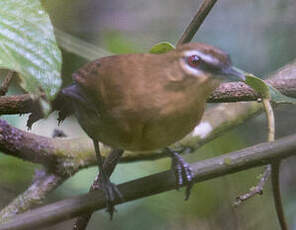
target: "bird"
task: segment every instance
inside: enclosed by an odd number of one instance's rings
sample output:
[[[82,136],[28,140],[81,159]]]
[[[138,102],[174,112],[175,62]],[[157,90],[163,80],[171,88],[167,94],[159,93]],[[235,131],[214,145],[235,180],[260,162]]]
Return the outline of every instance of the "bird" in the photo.
[[[126,54],[103,57],[88,63],[72,74],[74,83],[62,89],[61,93],[71,105],[74,113],[79,123],[88,136],[92,139],[96,155],[99,172],[100,185],[105,194],[107,205],[107,210],[112,218],[114,210],[113,200],[117,197],[122,198],[119,190],[110,180],[103,168],[103,159],[100,152],[99,142],[111,147],[120,157],[125,150],[134,151],[151,151],[159,149],[165,149],[172,159],[172,168],[175,173],[177,188],[183,185],[187,185],[185,200],[188,199],[192,186],[193,175],[189,164],[176,152],[171,150],[167,147],[176,142],[192,131],[199,123],[202,117],[208,97],[219,85],[223,80],[235,78],[244,81],[244,74],[232,65],[230,57],[223,51],[213,46],[202,43],[193,42],[180,45],[168,52],[160,54],[142,53]]]

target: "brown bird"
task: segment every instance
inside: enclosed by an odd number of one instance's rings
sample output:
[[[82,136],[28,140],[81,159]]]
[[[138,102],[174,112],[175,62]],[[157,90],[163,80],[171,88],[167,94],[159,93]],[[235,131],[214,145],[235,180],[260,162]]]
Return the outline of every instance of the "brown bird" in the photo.
[[[74,83],[61,91],[72,103],[77,119],[84,130],[93,141],[99,166],[101,186],[105,193],[107,201],[107,209],[112,216],[114,210],[112,203],[116,196],[120,196],[116,186],[112,184],[103,169],[103,162],[98,143],[99,141],[117,150],[117,154],[122,154],[123,150],[140,151],[147,151],[164,148],[182,138],[191,131],[200,121],[203,114],[207,98],[213,90],[217,88],[220,82],[228,76],[235,76],[244,80],[244,75],[232,67],[229,56],[219,49],[202,43],[189,43],[163,54],[129,54],[105,57],[88,63],[73,74]],[[192,184],[192,172],[188,164],[176,153],[168,150],[173,160],[173,168],[176,174],[178,186],[187,184],[186,200],[188,198]]]

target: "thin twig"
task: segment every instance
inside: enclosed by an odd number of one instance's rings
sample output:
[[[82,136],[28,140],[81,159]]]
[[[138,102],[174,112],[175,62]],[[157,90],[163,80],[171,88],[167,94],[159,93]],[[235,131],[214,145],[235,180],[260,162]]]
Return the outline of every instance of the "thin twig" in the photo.
[[[286,158],[295,154],[296,144],[296,135],[285,137],[273,142],[262,143],[245,149],[202,161],[198,161],[190,165],[193,170],[195,183],[237,172],[243,170],[268,164],[275,160]],[[0,230],[15,230],[36,229],[55,224],[85,213],[91,212],[95,210],[102,209],[106,207],[104,191],[96,191],[64,200],[51,204],[42,207],[19,215],[8,221],[6,224],[0,225]],[[175,189],[176,186],[174,173],[170,170],[145,177],[119,185],[118,187],[125,199],[123,202],[120,198],[115,200],[114,204],[122,203],[130,201]]]
[[[240,205],[242,202],[247,200],[258,194],[258,195],[262,195],[263,194],[263,190],[266,182],[269,178],[272,170],[271,169],[271,165],[267,165],[263,174],[260,178],[259,183],[255,186],[250,188],[250,192],[237,196],[235,201],[234,204],[236,206]],[[270,142],[274,141],[275,133],[275,122],[273,110],[271,104],[270,99],[266,98],[265,97],[262,101],[262,102],[264,106],[266,116],[268,125],[268,136],[267,141]]]
[[[270,142],[274,141],[275,139],[275,121],[274,114],[270,99],[264,98],[263,101],[263,103],[267,120],[268,126],[268,136],[267,141]]]
[[[205,19],[217,0],[204,0],[201,5],[201,6],[189,25],[177,43],[177,46],[191,41],[193,37]]]
[[[280,225],[282,230],[288,230],[288,226],[285,218],[283,206],[281,197],[280,186],[280,160],[278,160],[267,166],[266,171],[270,172],[271,170],[271,177],[272,187],[274,202],[275,207],[278,219]],[[266,113],[266,115],[268,123],[268,141],[271,142],[275,140],[275,121],[273,109],[271,103],[269,99],[263,99],[263,102]]]
[[[251,188],[249,192],[245,194],[238,196],[236,199],[235,205],[239,205],[242,202],[256,195],[257,194],[262,195],[265,184],[271,174],[272,188],[275,208],[277,213],[278,220],[282,230],[288,230],[287,224],[284,213],[280,190],[279,174],[280,164],[280,159],[278,161],[266,166],[266,168],[257,186]],[[275,121],[273,109],[269,98],[264,98],[262,102],[263,102],[264,107],[268,125],[268,142],[271,142],[275,140]]]
[[[9,85],[13,77],[14,73],[14,71],[9,70],[5,78],[2,83],[1,87],[0,88],[0,96],[4,96],[7,93]]]
[[[271,165],[267,165],[264,173],[266,174],[270,174],[271,172],[271,180],[273,196],[274,204],[278,219],[280,225],[282,230],[288,230],[288,227],[284,212],[284,210],[281,197],[280,184],[280,167],[281,161],[279,160],[274,162]],[[268,139],[267,137],[268,142],[271,142],[275,140],[275,123],[274,114],[271,103],[270,99],[265,98],[264,100],[263,98],[263,103],[267,120],[268,126]]]
[[[271,166],[269,165],[268,165],[262,176],[260,178],[259,182],[256,186],[252,187],[251,187],[249,192],[241,195],[237,197],[236,198],[235,203],[234,201],[234,206],[239,206],[242,202],[247,200],[258,194],[261,195],[263,194],[263,189],[266,182],[269,179],[271,171],[270,168],[269,170],[267,169]]]
[[[264,173],[266,174],[270,174],[271,172],[272,191],[273,193],[274,203],[278,219],[280,225],[282,230],[288,230],[288,226],[285,218],[283,206],[281,197],[280,186],[280,165],[281,161],[279,159],[278,161],[274,161],[272,164],[267,166]],[[265,107],[266,116],[268,124],[268,142],[271,142],[275,140],[275,121],[273,109],[271,104],[270,99],[263,99],[264,109]]]
[[[277,162],[273,162],[271,165],[271,170],[272,188],[274,200],[274,203],[277,214],[278,220],[282,230],[288,230],[288,227],[284,213],[284,211],[281,197],[279,173],[280,173],[280,165],[281,161],[280,158]]]

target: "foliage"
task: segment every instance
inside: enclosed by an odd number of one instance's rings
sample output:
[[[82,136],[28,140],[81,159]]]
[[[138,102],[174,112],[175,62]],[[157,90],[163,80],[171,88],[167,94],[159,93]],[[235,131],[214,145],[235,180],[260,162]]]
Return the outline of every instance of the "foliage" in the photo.
[[[269,84],[266,83],[261,79],[251,74],[247,74],[246,76],[246,80],[245,82],[257,92],[263,97],[261,98],[267,98],[271,100],[273,102],[279,104],[296,104],[296,99],[294,98],[288,97],[284,95],[279,91]]]
[[[174,44],[173,46],[170,42],[164,41],[166,42],[161,42],[156,44],[151,48],[149,52],[154,54],[158,54],[165,53],[171,50],[175,49]]]
[[[0,3],[0,68],[5,68],[17,71],[21,80],[21,86],[34,97],[37,98],[44,92],[48,100],[52,100],[57,93],[61,85],[61,80],[60,76],[61,68],[61,53],[57,45],[53,32],[53,28],[48,15],[43,9],[39,0],[2,0]]]

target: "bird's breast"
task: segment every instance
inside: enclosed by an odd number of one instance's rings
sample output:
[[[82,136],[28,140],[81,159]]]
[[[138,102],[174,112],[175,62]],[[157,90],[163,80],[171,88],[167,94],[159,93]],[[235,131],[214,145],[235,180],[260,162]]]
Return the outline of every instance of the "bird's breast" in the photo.
[[[138,151],[145,151],[157,149],[167,146],[181,139],[193,129],[197,125],[200,120],[204,110],[204,101],[193,100],[176,95],[169,100],[162,98],[162,103],[158,102],[157,95],[153,95],[148,103],[147,100],[145,105],[141,104],[141,100],[137,99],[134,103],[124,103],[124,106],[117,106],[108,111],[104,112],[104,116],[100,117],[101,121],[96,123],[102,125],[97,125],[97,135],[102,142],[111,146],[127,150]]]

